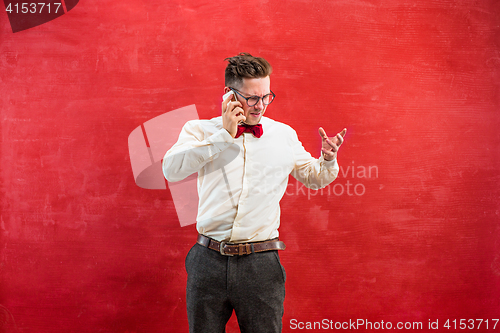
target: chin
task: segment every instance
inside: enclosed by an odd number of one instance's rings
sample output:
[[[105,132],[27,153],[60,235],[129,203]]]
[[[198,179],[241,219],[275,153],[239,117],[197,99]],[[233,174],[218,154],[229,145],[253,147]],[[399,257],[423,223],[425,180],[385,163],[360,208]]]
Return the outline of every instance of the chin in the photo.
[[[261,113],[259,117],[255,117],[251,115],[249,115],[246,119],[245,123],[247,123],[249,125],[255,125],[259,123],[260,122],[263,115],[263,113]]]

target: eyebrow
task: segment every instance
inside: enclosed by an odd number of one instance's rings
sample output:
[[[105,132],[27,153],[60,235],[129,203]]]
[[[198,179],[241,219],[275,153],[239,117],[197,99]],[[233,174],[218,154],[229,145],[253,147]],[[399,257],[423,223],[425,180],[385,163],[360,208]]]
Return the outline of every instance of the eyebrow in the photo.
[[[261,96],[253,94],[250,94],[250,95],[249,94],[242,92],[238,90],[237,91],[244,95],[249,95],[250,96],[246,96],[246,97],[250,98],[255,96],[260,97],[261,97],[271,94],[271,92],[269,92]]]

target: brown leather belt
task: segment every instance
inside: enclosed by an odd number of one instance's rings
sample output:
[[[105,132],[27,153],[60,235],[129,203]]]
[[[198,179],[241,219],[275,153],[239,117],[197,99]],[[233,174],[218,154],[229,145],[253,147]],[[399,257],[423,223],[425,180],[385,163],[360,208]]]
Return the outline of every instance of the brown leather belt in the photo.
[[[199,234],[197,239],[197,243],[208,248],[216,251],[223,255],[230,256],[241,255],[245,255],[253,253],[275,250],[284,250],[286,247],[284,243],[277,238],[275,239],[260,242],[248,243],[235,243],[219,242],[203,235]]]

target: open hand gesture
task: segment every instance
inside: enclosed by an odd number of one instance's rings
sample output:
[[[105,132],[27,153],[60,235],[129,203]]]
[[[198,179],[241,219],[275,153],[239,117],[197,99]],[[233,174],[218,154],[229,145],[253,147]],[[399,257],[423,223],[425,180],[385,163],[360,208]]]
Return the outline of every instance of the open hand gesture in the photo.
[[[339,133],[334,137],[329,138],[324,130],[321,126],[319,129],[319,133],[322,139],[322,149],[323,156],[325,160],[330,161],[337,157],[337,153],[340,147],[344,140],[344,137],[346,133],[347,129],[345,128]]]

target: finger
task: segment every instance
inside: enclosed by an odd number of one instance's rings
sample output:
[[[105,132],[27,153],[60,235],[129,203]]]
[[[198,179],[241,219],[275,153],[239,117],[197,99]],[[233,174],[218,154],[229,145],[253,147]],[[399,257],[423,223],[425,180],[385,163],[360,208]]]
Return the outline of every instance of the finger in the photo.
[[[332,152],[327,150],[324,148],[322,148],[322,151],[324,155],[324,157],[328,156],[331,160],[332,159],[335,157],[335,153]]]
[[[224,101],[225,103],[229,103],[233,98],[233,94],[231,94],[230,96],[229,94],[229,98],[228,96]]]
[[[344,137],[346,133],[347,129],[345,127],[340,133],[341,136]]]
[[[224,114],[229,111],[230,111],[230,106],[231,108],[230,102],[228,102],[224,101],[222,104],[222,108],[223,114]]]
[[[238,106],[242,106],[240,102],[236,101],[230,101],[227,105],[226,109],[225,107],[225,112],[234,112],[237,107],[238,109]]]
[[[240,107],[236,107],[230,112],[236,116],[239,116],[244,114],[244,110]]]
[[[334,142],[329,139],[324,140],[330,145],[333,150],[334,148],[336,152],[339,145],[335,144]]]
[[[325,131],[321,126],[318,131],[319,131],[319,135],[323,138],[321,139],[328,139],[328,137]]]
[[[336,137],[338,142],[337,145],[340,146],[343,142],[343,137],[340,132]]]
[[[222,107],[223,113],[227,112],[228,110],[228,106],[231,101],[232,97],[233,99],[233,94],[230,95],[230,96],[225,99],[222,103]]]

